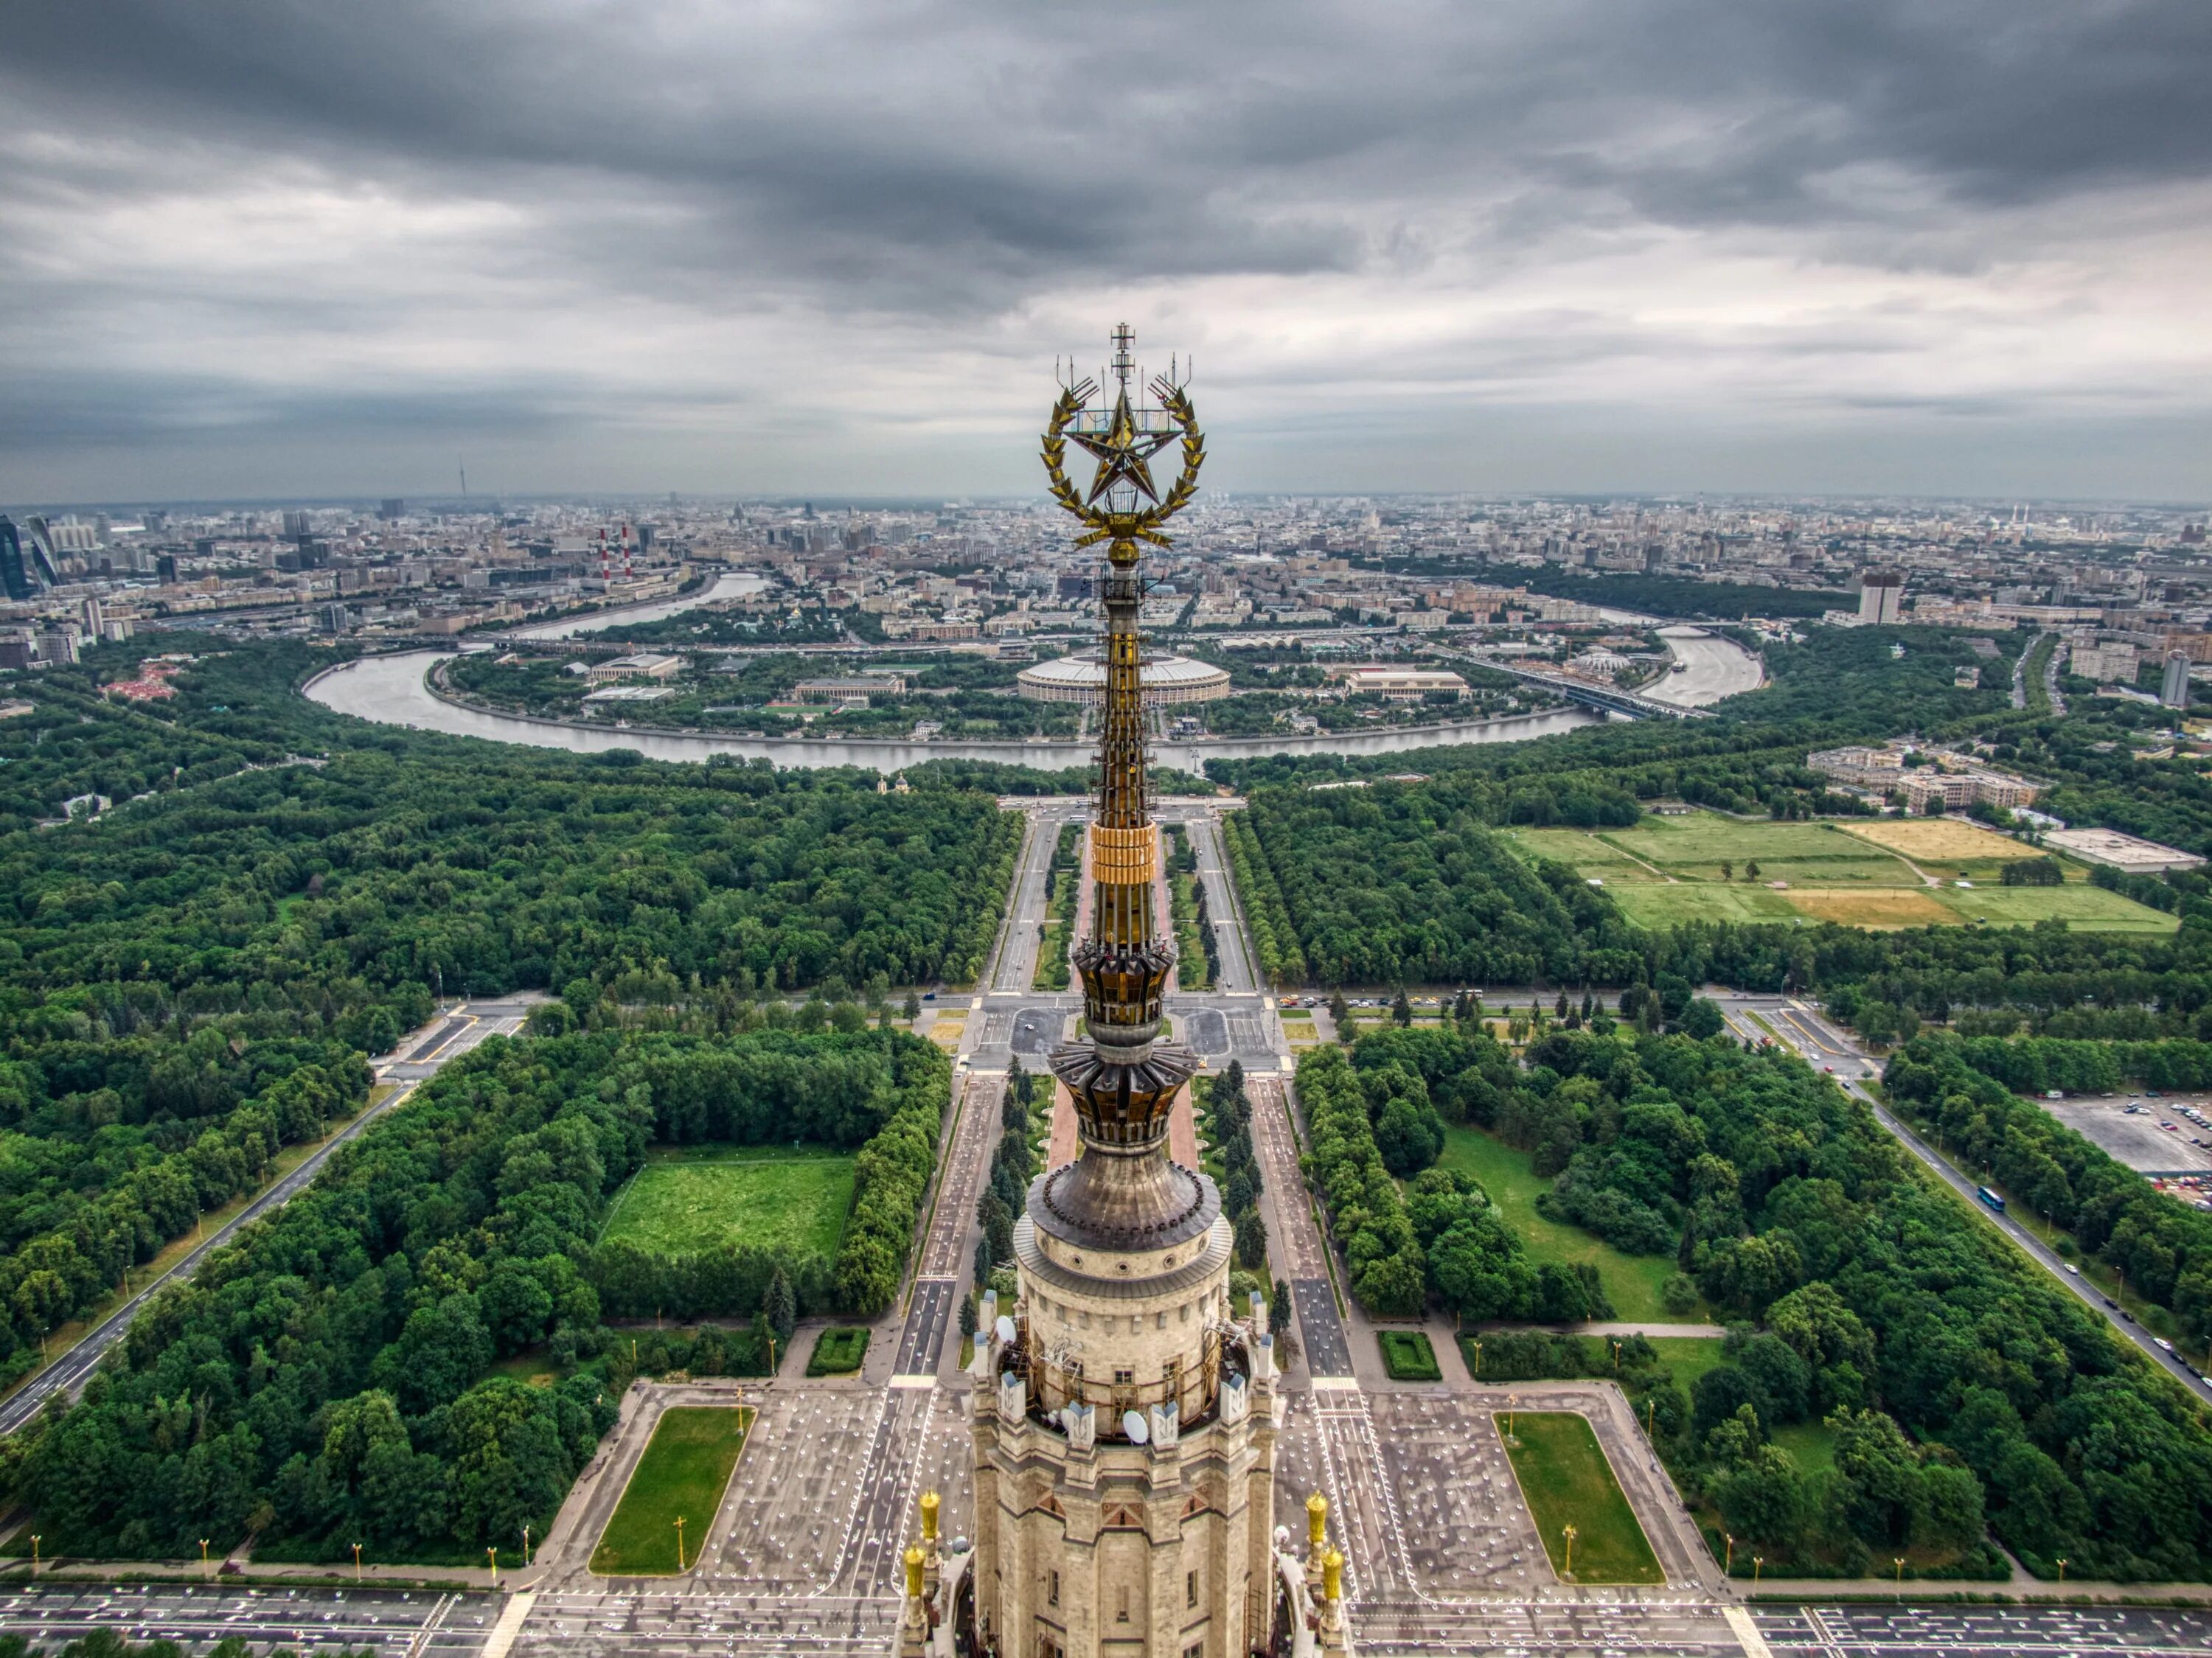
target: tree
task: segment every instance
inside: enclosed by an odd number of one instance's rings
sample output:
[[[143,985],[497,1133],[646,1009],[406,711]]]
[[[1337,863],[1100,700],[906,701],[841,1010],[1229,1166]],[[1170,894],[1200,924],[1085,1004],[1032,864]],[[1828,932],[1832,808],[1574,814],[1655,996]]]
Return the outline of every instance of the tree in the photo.
[[[919,1018],[921,1010],[921,1003],[917,993],[910,989],[904,1000],[902,1010],[903,1016],[910,1025]]]
[[[1755,859],[1746,862],[1745,873],[1747,880],[1755,881],[1759,878],[1759,867]]]
[[[963,1341],[972,1339],[977,1332],[979,1317],[975,1296],[972,1294],[961,1296],[956,1320],[957,1333]]]
[[[1393,1021],[1401,1027],[1410,1026],[1413,1019],[1412,1009],[1405,991],[1401,987],[1397,993],[1393,1001],[1391,1011]]]
[[[1714,1500],[1739,1546],[1751,1542],[1784,1552],[1794,1551],[1802,1536],[1808,1508],[1806,1483],[1791,1456],[1778,1445],[1765,1444],[1719,1479],[1714,1488]]]
[[[1692,1001],[1683,1016],[1682,1029],[1685,1034],[1701,1040],[1719,1035],[1725,1027],[1724,1017],[1717,1005],[1708,999],[1699,998]]]
[[[1332,991],[1328,1005],[1333,1024],[1340,1030],[1349,1016],[1350,1010],[1347,1001],[1340,991]]]
[[[1237,1264],[1247,1271],[1263,1272],[1267,1270],[1267,1230],[1257,1208],[1249,1211],[1236,1223],[1234,1232],[1234,1253]]]
[[[790,1279],[783,1267],[779,1265],[771,1276],[764,1300],[763,1309],[770,1326],[780,1341],[788,1343],[795,1328],[797,1319],[796,1299]]]
[[[1734,878],[1734,872],[1732,861],[1724,860],[1719,865],[1723,882],[1732,882]]]
[[[1269,1327],[1271,1333],[1279,1337],[1289,1331],[1294,1315],[1291,1286],[1285,1279],[1276,1278],[1269,1307]]]

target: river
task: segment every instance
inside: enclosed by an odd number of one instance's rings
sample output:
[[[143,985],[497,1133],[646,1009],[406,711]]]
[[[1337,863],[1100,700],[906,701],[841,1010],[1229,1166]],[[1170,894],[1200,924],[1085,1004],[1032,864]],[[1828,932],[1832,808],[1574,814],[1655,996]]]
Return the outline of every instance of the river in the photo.
[[[655,622],[714,600],[739,598],[758,593],[768,587],[766,578],[750,572],[722,572],[705,588],[662,601],[588,614],[574,619],[557,620],[502,632],[489,638],[549,641],[566,639],[618,626]]]
[[[934,759],[957,758],[1000,762],[1052,770],[1089,766],[1095,749],[1090,742],[902,741],[767,738],[585,726],[487,711],[442,700],[424,684],[427,670],[455,652],[425,650],[362,658],[319,674],[304,688],[308,697],[336,711],[381,723],[580,753],[629,749],[659,760],[702,762],[714,755],[764,758],[789,768],[857,767],[889,774]],[[1600,717],[1578,708],[1436,726],[1334,735],[1158,742],[1152,750],[1156,764],[1200,773],[1207,759],[1245,759],[1280,754],[1371,756],[1449,745],[1526,740],[1600,723]]]

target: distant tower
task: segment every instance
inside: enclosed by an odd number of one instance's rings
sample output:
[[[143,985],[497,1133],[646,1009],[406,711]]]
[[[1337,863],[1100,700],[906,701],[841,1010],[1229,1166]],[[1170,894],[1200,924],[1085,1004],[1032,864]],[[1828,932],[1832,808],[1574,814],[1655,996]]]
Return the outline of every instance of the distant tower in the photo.
[[[1870,570],[1862,573],[1862,587],[1858,616],[1862,625],[1895,624],[1900,620],[1904,577],[1895,571]]]
[[[1193,1052],[1160,1040],[1162,999],[1176,950],[1156,930],[1152,892],[1161,859],[1150,802],[1140,682],[1140,544],[1169,544],[1159,526],[1191,501],[1205,448],[1190,401],[1173,375],[1157,378],[1133,403],[1131,336],[1125,326],[1114,334],[1116,392],[1105,403],[1093,381],[1066,384],[1042,440],[1052,495],[1085,526],[1077,547],[1107,545],[1101,583],[1107,679],[1093,817],[1088,833],[1093,929],[1073,954],[1084,986],[1087,1038],[1054,1050],[1050,1066],[1073,1096],[1080,1154],[1034,1181],[1013,1237],[1019,1287],[1011,1309],[987,1295],[974,1363],[975,1545],[933,1578],[933,1544],[912,1554],[905,1652],[935,1651],[950,1634],[997,1658],[1237,1658],[1272,1649],[1279,1600],[1304,1570],[1278,1559],[1273,1507],[1277,1373],[1263,1300],[1231,1304],[1231,1230],[1212,1180],[1169,1158],[1170,1111],[1199,1064]],[[1070,482],[1061,465],[1070,440],[1097,460],[1087,489]],[[1181,474],[1163,491],[1148,463],[1179,446]]]
[[[2191,659],[2186,653],[2177,650],[2168,652],[2165,659],[2160,701],[2166,707],[2173,709],[2186,709],[2190,705]]]
[[[36,597],[40,585],[34,566],[25,558],[22,537],[11,518],[0,514],[0,591],[9,602],[24,603]]]

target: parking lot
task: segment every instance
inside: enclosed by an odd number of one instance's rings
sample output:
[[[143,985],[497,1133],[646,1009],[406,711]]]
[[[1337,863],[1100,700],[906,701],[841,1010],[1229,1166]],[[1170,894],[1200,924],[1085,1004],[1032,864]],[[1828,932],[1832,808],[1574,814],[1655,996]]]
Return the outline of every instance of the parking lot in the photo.
[[[2117,1160],[2145,1174],[2212,1174],[2212,1102],[2198,1093],[2154,1098],[2138,1096],[2071,1096],[2060,1101],[2040,1097],[2037,1102],[2062,1123],[2084,1135]],[[2191,1112],[2206,1121],[2192,1121]]]

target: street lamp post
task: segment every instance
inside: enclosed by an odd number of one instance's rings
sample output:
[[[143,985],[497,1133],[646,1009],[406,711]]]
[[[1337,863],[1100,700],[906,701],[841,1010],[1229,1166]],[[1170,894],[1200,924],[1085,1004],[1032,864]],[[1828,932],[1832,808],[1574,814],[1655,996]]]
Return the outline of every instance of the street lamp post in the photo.
[[[2056,1564],[2058,1569],[2058,1577],[2061,1583],[2064,1583],[2066,1569],[2068,1564],[2068,1558],[2061,1557],[2057,1559]]]
[[[1895,1584],[1898,1596],[1901,1598],[1902,1568],[1905,1561],[1903,1557],[1893,1557],[1893,1564],[1895,1570]]]
[[[1724,1575],[1732,1575],[1733,1551],[1735,1540],[1731,1534],[1724,1533],[1725,1552]]]
[[[525,1565],[526,1570],[531,1563],[530,1540],[531,1528],[526,1523],[522,1528],[522,1540],[525,1554]]]
[[[495,1546],[489,1546],[487,1550],[492,1588],[497,1589],[498,1581]]]
[[[1754,1582],[1755,1587],[1759,1581],[1763,1568],[1763,1556],[1755,1555],[1753,1558],[1754,1567]]]
[[[1480,1379],[1481,1365],[1482,1341],[1479,1339],[1475,1339],[1473,1343],[1475,1361],[1474,1372],[1476,1379]]]
[[[685,1524],[684,1517],[680,1515],[674,1520],[674,1526],[676,1529],[679,1573],[685,1569],[684,1527]]]
[[[210,1563],[208,1552],[210,1540],[203,1538],[198,1540],[202,1552],[204,1576],[210,1575]]]
[[[1570,1522],[1563,1527],[1563,1535],[1565,1541],[1565,1563],[1563,1570],[1563,1576],[1572,1578],[1572,1548],[1577,1534],[1577,1528]]]
[[[33,1578],[37,1577],[40,1569],[40,1548],[42,1534],[33,1533],[31,1539],[33,1546]]]
[[[357,1583],[362,1581],[362,1545],[359,1542],[356,1542],[351,1545],[354,1559]]]

